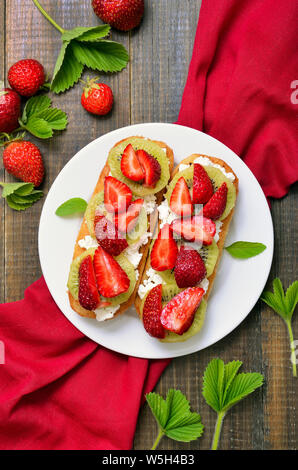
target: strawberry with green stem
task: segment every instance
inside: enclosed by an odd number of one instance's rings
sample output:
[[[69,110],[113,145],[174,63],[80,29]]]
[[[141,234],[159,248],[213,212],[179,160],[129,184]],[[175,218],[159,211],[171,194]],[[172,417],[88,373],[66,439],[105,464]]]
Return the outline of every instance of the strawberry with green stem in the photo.
[[[106,115],[111,111],[114,99],[113,98],[113,94],[111,89],[107,84],[101,83],[96,82],[97,78],[89,79],[88,77],[87,82],[80,80],[85,85],[81,97],[81,103],[84,108],[89,112],[96,115]]]

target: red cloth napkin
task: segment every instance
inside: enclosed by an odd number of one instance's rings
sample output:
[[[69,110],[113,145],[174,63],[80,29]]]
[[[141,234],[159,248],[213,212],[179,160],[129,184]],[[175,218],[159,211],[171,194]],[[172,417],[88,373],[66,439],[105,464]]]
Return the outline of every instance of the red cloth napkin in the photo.
[[[0,305],[0,338],[5,344],[5,364],[0,365],[0,449],[131,449],[139,409],[144,393],[151,391],[169,360],[151,361],[126,356],[106,350],[87,338],[70,323],[57,307],[50,294],[42,277],[26,290],[24,300]]]
[[[101,347],[85,337],[69,323],[53,301],[42,278],[26,289],[24,301],[0,305],[0,338],[5,346],[5,364],[0,366],[0,449],[127,449],[131,447],[139,409],[144,394],[153,388],[168,361],[151,361],[123,356]],[[297,177],[298,169],[295,154],[296,133],[294,113],[297,106],[291,103],[291,82],[295,79],[294,68],[296,61],[296,22],[297,4],[291,0],[275,1],[203,0],[193,54],[178,123],[202,130],[222,141],[242,157],[258,178],[267,196],[282,197]]]
[[[298,102],[293,83],[298,77],[297,33],[298,3],[292,0],[277,1],[273,0],[203,0],[199,20],[190,67],[179,116],[178,123],[203,131],[221,141],[241,156],[257,178],[267,197],[282,197],[288,192],[290,185],[298,180],[297,136],[298,132],[297,120]]]

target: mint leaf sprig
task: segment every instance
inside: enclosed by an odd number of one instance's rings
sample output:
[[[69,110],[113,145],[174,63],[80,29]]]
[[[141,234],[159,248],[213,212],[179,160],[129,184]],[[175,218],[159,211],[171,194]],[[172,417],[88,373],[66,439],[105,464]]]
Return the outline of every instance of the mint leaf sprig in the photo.
[[[155,450],[164,435],[174,440],[185,442],[189,442],[196,439],[202,435],[204,427],[199,414],[195,412],[191,412],[189,403],[186,397],[180,390],[170,389],[165,400],[161,395],[153,392],[146,395],[146,399],[157,422],[159,429],[158,435],[151,450]]]
[[[84,213],[87,207],[87,203],[84,199],[80,198],[71,198],[66,201],[59,206],[56,210],[55,214],[61,217],[69,216],[70,215]]]
[[[43,139],[51,138],[55,130],[64,130],[68,123],[67,117],[66,113],[59,109],[51,106],[51,99],[45,95],[37,95],[29,99],[25,105],[21,119],[19,120],[20,128],[25,130],[37,137]]]
[[[243,259],[251,258],[252,257],[256,256],[261,253],[266,249],[266,245],[256,242],[238,241],[225,248],[225,250],[229,252],[230,255],[236,258]]]
[[[238,374],[238,371],[242,364],[242,361],[233,361],[226,364],[220,359],[213,359],[208,364],[203,377],[203,395],[207,403],[217,414],[217,420],[214,433],[211,450],[217,450],[219,442],[223,420],[228,410],[263,384],[263,376],[258,373],[244,373]]]
[[[3,188],[2,197],[6,199],[8,206],[13,209],[18,211],[22,211],[32,206],[34,202],[36,202],[43,196],[43,192],[40,190],[34,190],[34,185],[31,183],[8,183],[0,182],[0,184]]]
[[[273,282],[273,292],[268,291],[264,291],[262,295],[261,294],[261,299],[277,313],[284,321],[287,327],[290,340],[291,354],[291,359],[293,370],[293,376],[297,377],[296,359],[295,350],[295,346],[293,337],[292,324],[292,317],[298,302],[298,280],[295,281],[290,285],[285,294],[283,286],[280,279],[276,278]]]
[[[129,54],[123,45],[117,42],[104,39],[110,32],[110,25],[102,25],[94,27],[77,27],[71,30],[65,30],[56,23],[42,7],[37,0],[33,0],[34,4],[45,17],[61,34],[62,46],[55,65],[51,85],[51,90],[57,94],[65,91],[77,83],[82,74],[84,67],[86,66],[94,70],[106,72],[115,72],[120,71],[127,66],[129,58]]]

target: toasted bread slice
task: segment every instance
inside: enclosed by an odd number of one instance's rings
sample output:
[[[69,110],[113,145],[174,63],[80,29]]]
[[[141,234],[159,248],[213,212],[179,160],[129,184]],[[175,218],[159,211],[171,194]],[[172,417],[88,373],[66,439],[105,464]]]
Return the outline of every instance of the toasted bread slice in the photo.
[[[217,244],[219,251],[217,261],[214,269],[211,275],[207,278],[209,282],[208,289],[204,296],[204,300],[208,300],[216,275],[217,270],[221,257],[224,246],[225,239],[228,232],[229,228],[234,212],[234,207],[228,215],[222,222],[221,230]],[[207,155],[197,154],[193,154],[181,161],[179,165],[175,167],[171,174],[171,181],[178,171],[181,164],[187,165],[188,164],[193,164],[195,160],[199,157],[204,157],[209,159],[212,163],[220,165],[226,172],[233,174],[235,178],[233,182],[236,192],[236,199],[238,194],[238,179],[236,175],[230,167],[223,160],[213,157]],[[143,276],[139,284],[143,283],[144,280],[148,278],[147,273],[151,265],[150,262],[150,256],[148,256],[145,267],[143,271]],[[141,309],[142,299],[137,295],[135,299],[135,306],[138,314],[141,318]],[[158,222],[155,233],[157,234],[159,230],[159,224]]]
[[[118,315],[124,312],[127,308],[133,304],[138,290],[139,284],[142,278],[143,273],[151,240],[140,248],[140,253],[142,253],[142,257],[138,267],[139,277],[134,290],[132,294],[128,300],[120,305],[120,307],[116,312],[114,316]],[[78,242],[86,236],[90,235],[85,215],[84,217],[78,234],[74,250],[73,260],[82,254],[86,250],[79,246]],[[80,304],[78,300],[74,298],[70,292],[68,294],[71,308],[81,316],[91,318],[96,318],[95,312],[84,309]],[[104,178],[110,174],[110,168],[107,162],[100,174],[95,188],[92,197],[104,189]],[[165,143],[160,141],[151,141],[160,146],[161,148],[166,149],[166,155],[169,161],[169,168],[171,174],[174,164],[174,157],[172,149]],[[166,189],[166,188],[155,194],[156,198],[156,204],[159,205],[163,199],[163,195]],[[151,227],[152,231],[156,224],[158,216],[157,210],[155,213],[150,219]],[[114,147],[125,141],[128,139],[123,139],[115,144]],[[140,138],[145,139],[143,136],[134,136]]]

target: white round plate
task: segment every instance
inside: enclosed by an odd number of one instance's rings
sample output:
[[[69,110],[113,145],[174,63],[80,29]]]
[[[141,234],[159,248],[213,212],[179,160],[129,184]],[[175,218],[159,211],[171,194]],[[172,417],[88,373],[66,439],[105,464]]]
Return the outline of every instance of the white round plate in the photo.
[[[251,311],[262,292],[269,274],[273,253],[273,228],[271,216],[265,196],[255,177],[239,157],[219,141],[199,131],[178,125],[162,123],[148,123],[129,126],[113,131],[95,140],[80,151],[67,163],[54,182],[45,201],[41,215],[39,231],[39,252],[41,265],[46,283],[57,305],[72,324],[87,336],[99,344],[117,352],[143,358],[168,358],[181,356],[201,350],[220,340],[237,327]],[[164,344],[149,336],[145,331],[133,306],[122,315],[112,320],[100,323],[95,320],[81,317],[70,308],[66,285],[75,242],[81,223],[81,217],[62,218],[55,215],[55,211],[60,204],[72,197],[81,197],[88,201],[94,189],[100,172],[106,162],[109,150],[117,142],[132,135],[139,135],[156,140],[164,141],[173,149],[176,164],[194,152],[221,158],[231,166],[239,179],[239,194],[234,215],[226,242],[226,246],[238,240],[264,243],[268,247],[261,255],[245,260],[234,259],[224,251],[208,303],[205,325],[198,334],[186,342],[171,344]]]

